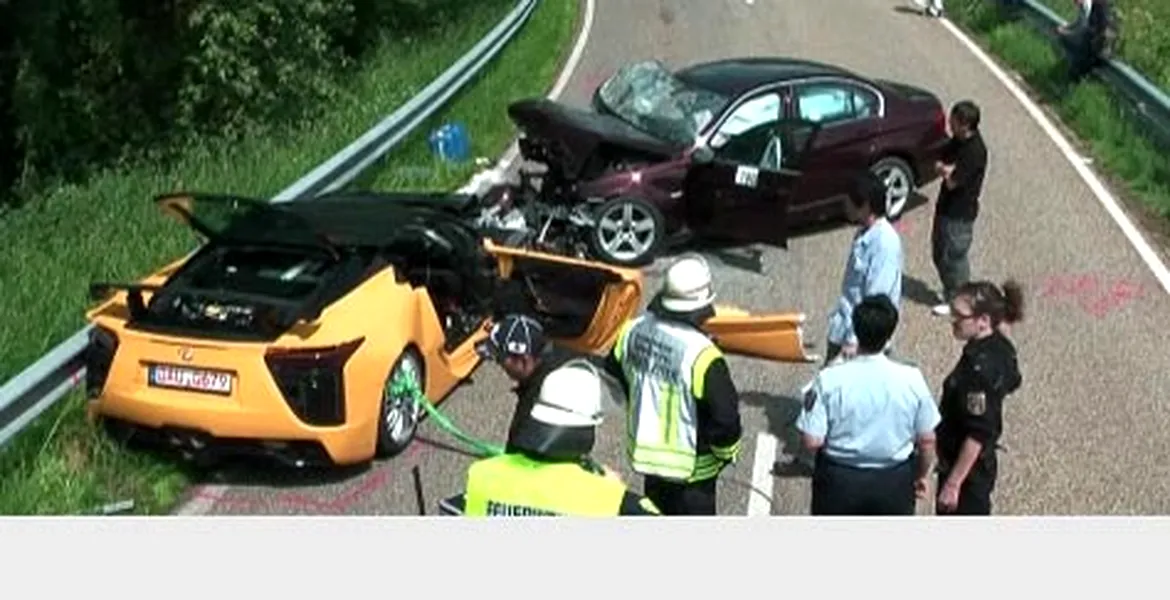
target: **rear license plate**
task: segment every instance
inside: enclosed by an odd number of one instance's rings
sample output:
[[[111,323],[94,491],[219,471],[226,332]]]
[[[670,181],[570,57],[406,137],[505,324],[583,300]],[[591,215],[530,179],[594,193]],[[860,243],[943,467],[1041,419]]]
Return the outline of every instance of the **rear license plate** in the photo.
[[[233,375],[227,372],[165,365],[149,365],[148,370],[149,384],[154,387],[189,390],[193,391],[226,395],[231,394],[233,382]]]

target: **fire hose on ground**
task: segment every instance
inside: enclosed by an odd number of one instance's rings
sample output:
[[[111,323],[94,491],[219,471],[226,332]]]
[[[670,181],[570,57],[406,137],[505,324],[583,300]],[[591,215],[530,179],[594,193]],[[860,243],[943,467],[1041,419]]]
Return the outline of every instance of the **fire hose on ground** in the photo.
[[[396,398],[409,398],[423,409],[439,428],[466,446],[476,458],[485,458],[502,455],[505,451],[504,446],[487,442],[466,433],[453,422],[427,398],[418,381],[404,375],[394,379],[391,383],[390,393]],[[427,515],[426,506],[423,494],[419,467],[416,465],[412,470],[419,513],[422,517]],[[774,501],[771,495],[760,490],[751,484],[732,477],[724,477],[726,481],[747,488],[750,493],[758,494],[766,499],[770,505],[774,506]],[[590,470],[600,473],[604,472],[601,466],[587,457],[583,466]]]

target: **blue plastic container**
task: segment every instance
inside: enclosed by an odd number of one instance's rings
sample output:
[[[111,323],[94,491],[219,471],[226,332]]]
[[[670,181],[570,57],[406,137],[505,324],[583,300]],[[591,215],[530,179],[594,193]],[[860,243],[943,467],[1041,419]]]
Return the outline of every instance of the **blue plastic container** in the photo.
[[[430,133],[428,140],[432,153],[441,160],[449,162],[464,162],[470,159],[470,141],[465,126],[460,123],[446,123]]]

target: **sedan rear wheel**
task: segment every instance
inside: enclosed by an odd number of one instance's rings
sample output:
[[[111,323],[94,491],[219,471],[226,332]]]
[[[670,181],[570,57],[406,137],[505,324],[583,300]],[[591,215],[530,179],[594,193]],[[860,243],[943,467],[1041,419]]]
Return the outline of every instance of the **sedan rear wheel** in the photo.
[[[423,410],[415,399],[415,395],[424,393],[423,361],[415,350],[409,348],[404,350],[385,381],[383,386],[377,443],[377,455],[382,458],[395,456],[405,450],[413,441]]]
[[[915,190],[915,177],[910,165],[900,158],[894,157],[887,157],[878,161],[871,167],[871,171],[885,184],[887,192],[886,206],[888,219],[893,220],[900,218],[910,198]]]

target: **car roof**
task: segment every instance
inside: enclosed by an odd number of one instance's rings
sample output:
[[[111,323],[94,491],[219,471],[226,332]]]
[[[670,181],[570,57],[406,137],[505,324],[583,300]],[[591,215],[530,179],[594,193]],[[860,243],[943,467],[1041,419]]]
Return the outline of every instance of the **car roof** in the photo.
[[[225,210],[226,214],[220,215],[193,210],[194,219],[202,219],[204,214],[221,218],[219,224],[205,218],[202,224],[209,225],[221,239],[247,243],[275,243],[330,248],[353,247],[381,247],[402,242],[404,234],[409,235],[409,225],[439,228],[449,233],[454,228],[462,231],[463,235],[478,235],[463,215],[475,200],[474,196],[449,193],[411,192],[362,192],[330,193],[307,200],[278,203],[270,203],[259,199],[225,195],[201,194],[180,195],[191,199],[190,205],[212,205],[211,210]]]
[[[299,216],[319,234],[335,245],[376,246],[394,243],[400,240],[403,229],[409,225],[440,226],[450,225],[471,230],[470,224],[463,217],[464,211],[474,200],[474,196],[439,192],[370,192],[337,193],[318,197],[310,201],[284,203],[281,208]]]
[[[762,85],[775,82],[821,76],[836,76],[868,81],[868,79],[840,66],[810,60],[787,57],[737,57],[694,64],[678,70],[675,75],[684,82],[716,92],[726,96],[735,97]]]

